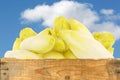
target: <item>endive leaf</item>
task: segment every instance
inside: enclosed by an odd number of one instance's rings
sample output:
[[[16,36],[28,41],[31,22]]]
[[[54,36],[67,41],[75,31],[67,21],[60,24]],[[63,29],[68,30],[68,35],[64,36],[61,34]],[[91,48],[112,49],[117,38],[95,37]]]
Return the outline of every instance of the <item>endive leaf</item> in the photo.
[[[67,51],[62,55],[64,55],[66,59],[77,59],[77,57],[69,50]]]
[[[44,54],[43,57],[45,59],[65,59],[65,58],[61,53],[53,51],[51,51],[49,52]]]
[[[65,17],[61,16],[57,18],[56,18],[54,22],[54,26],[53,30],[54,30],[56,34],[60,31],[66,29],[70,29],[70,25],[68,23],[67,19]]]
[[[53,29],[49,28],[47,28],[45,29],[38,34],[37,36],[40,35],[48,35],[55,36],[55,31],[54,33]]]
[[[56,51],[61,52],[65,52],[67,50],[67,46],[66,45],[62,39],[56,37],[55,40],[55,44],[53,49]]]
[[[115,38],[113,34],[109,32],[95,32],[93,35],[95,39],[102,43],[106,48],[112,47],[115,42]]]
[[[27,28],[29,27],[25,28],[21,30],[19,35],[21,40],[23,40],[27,38],[32,36],[36,36],[38,34],[31,28]]]
[[[7,51],[4,56],[4,57],[8,58],[12,58],[23,59],[42,59],[42,56],[41,58],[34,53],[30,52],[31,51],[21,50],[18,50],[14,51]]]
[[[54,21],[54,28],[53,29],[56,35],[55,36],[55,43],[54,50],[59,52],[63,52],[67,50],[67,47],[63,40],[58,37],[59,30],[60,31],[65,29],[69,29],[70,27],[66,18],[62,16],[57,17]]]
[[[93,37],[91,33],[87,28],[88,27],[86,27],[81,23],[76,20],[72,19],[69,20],[70,28],[72,30],[78,31],[82,34],[88,35],[89,37]]]
[[[22,41],[20,38],[16,38],[16,40],[14,42],[13,46],[13,50],[19,50],[20,49],[20,45]]]
[[[60,31],[59,35],[65,42],[69,48],[77,58],[113,58],[113,56],[107,51],[103,45],[93,38],[89,37],[90,36],[83,35],[84,33],[82,35],[82,33],[78,31],[68,30],[62,30],[64,31]]]
[[[29,50],[37,53],[44,53],[48,52],[53,49],[55,42],[55,40],[53,36],[47,35],[38,35],[40,36],[36,36],[28,38],[23,41],[22,42],[20,46],[21,49]]]
[[[95,32],[93,35],[95,39],[101,43],[112,55],[114,51],[114,48],[111,47],[113,46],[115,42],[115,38],[113,34],[109,32]]]
[[[29,37],[37,35],[37,33],[36,32],[31,29],[33,28],[25,28],[21,30],[19,36],[20,34],[20,38],[16,38],[16,40],[14,42],[13,46],[13,50],[19,50],[20,49],[20,45],[23,40]]]

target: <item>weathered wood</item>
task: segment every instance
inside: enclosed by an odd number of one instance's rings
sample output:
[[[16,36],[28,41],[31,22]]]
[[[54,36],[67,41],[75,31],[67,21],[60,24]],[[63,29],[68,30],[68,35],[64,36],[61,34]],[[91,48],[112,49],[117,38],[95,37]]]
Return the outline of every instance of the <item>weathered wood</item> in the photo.
[[[27,60],[13,59],[9,59],[3,58],[1,59],[0,60],[0,80],[120,80],[120,60],[118,59],[106,59],[96,60],[88,59],[68,60]]]

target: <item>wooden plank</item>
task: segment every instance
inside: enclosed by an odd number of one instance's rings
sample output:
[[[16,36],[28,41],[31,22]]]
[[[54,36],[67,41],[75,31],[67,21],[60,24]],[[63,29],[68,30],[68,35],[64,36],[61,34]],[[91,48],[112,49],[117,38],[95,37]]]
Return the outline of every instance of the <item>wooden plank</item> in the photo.
[[[0,59],[0,71],[1,69],[0,76],[0,80],[120,80],[120,60],[118,59],[105,59],[97,60],[87,59],[65,60],[36,60],[29,60],[11,59],[4,58]]]

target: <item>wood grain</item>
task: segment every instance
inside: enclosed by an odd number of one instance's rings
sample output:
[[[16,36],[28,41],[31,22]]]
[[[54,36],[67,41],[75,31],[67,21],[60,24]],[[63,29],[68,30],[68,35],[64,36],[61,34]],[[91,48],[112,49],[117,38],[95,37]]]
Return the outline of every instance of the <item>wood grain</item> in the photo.
[[[16,59],[11,59],[3,58],[1,59],[0,60],[0,80],[120,80],[120,60],[118,59],[102,59],[98,60],[86,59],[79,59],[73,60],[75,59],[67,60],[47,60],[39,60],[41,59],[32,60],[28,59],[24,60]]]

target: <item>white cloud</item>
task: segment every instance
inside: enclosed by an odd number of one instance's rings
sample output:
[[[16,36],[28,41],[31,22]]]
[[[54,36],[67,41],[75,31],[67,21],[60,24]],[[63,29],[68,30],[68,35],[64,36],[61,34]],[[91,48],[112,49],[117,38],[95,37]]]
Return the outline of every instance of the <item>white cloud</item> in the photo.
[[[113,12],[116,12],[112,9],[103,9],[100,11],[104,16],[104,18],[102,19],[100,18],[102,17],[97,15],[101,14],[93,10],[93,6],[92,4],[84,3],[80,3],[73,1],[68,1],[64,0],[64,1],[57,2],[51,5],[39,5],[32,9],[26,9],[23,13],[22,11],[21,17],[23,20],[24,21],[31,22],[35,22],[43,20],[43,21],[42,25],[51,27],[53,26],[53,22],[56,17],[61,16],[61,15],[66,17],[69,18],[74,18],[86,25],[91,31],[109,31],[113,33],[115,35],[116,39],[120,39],[120,26],[115,23],[115,19],[116,20],[120,19],[120,17],[118,13],[117,15]],[[102,21],[101,23],[97,23],[100,21]]]
[[[100,13],[101,12],[103,14],[108,15],[112,15],[114,12],[114,10],[112,9],[101,9]]]
[[[44,20],[43,25],[48,26],[53,26],[53,22],[54,18],[59,16],[62,15],[68,18],[74,18],[78,20],[87,25],[91,25],[91,23],[93,23],[99,19],[95,11],[94,11],[90,8],[92,7],[91,4],[83,3],[85,4],[71,1],[61,1],[56,3],[55,3],[52,5],[39,5],[37,6],[33,9],[29,9],[25,10],[22,14],[22,18],[28,21],[32,22],[41,21],[39,20]]]
[[[116,12],[112,9],[101,9],[100,11],[103,15],[104,13],[104,19],[110,21],[116,21],[120,19],[120,14],[118,13],[114,13]]]

